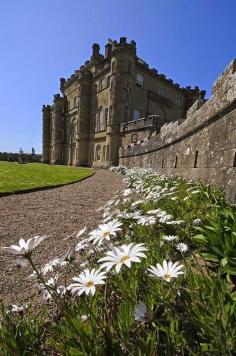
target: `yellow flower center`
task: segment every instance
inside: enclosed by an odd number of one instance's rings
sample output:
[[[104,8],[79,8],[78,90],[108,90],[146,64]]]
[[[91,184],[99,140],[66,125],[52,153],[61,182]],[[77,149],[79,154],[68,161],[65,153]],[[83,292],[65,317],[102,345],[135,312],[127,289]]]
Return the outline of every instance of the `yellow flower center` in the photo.
[[[121,256],[120,262],[123,263],[129,259],[129,256],[123,256],[122,258]]]
[[[165,274],[163,277],[163,279],[169,282],[171,279],[171,278],[170,274]]]
[[[86,283],[86,287],[90,288],[91,287],[95,284],[94,283],[93,281],[90,281]]]
[[[110,232],[108,231],[104,231],[103,233],[103,237],[106,238],[108,238],[110,236]]]

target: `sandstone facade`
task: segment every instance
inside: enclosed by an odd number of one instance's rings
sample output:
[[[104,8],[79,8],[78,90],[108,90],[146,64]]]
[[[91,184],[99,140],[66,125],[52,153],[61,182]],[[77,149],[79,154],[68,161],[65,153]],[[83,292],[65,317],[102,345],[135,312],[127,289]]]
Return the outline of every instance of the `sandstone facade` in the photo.
[[[201,99],[196,101],[192,107],[188,110],[186,118],[165,124],[159,129],[150,132],[144,137],[145,130],[141,130],[142,122],[145,127],[145,121],[140,119],[139,128],[143,136],[140,141],[135,142],[131,142],[131,134],[137,132],[128,127],[121,129],[122,135],[122,146],[119,153],[119,164],[131,167],[150,167],[161,173],[171,175],[181,175],[188,179],[200,179],[211,184],[224,188],[232,201],[236,202],[236,60],[233,60],[214,84],[211,98],[207,101]]]
[[[138,120],[142,117],[148,117],[156,114],[161,120],[153,119],[155,123],[145,128],[146,132],[152,133],[154,129],[153,125],[158,127],[162,124],[184,118],[188,110],[196,100],[204,98],[205,92],[196,87],[192,90],[190,87],[182,88],[178,84],[167,78],[162,74],[158,74],[157,70],[149,68],[148,64],[137,56],[135,41],[127,43],[126,38],[122,37],[119,42],[109,40],[105,47],[105,55],[100,54],[100,47],[97,43],[92,46],[92,57],[66,80],[61,77],[60,86],[62,95],[56,93],[52,105],[43,105],[43,161],[52,164],[85,165],[101,167],[106,167],[112,164],[118,164],[118,154],[122,141],[122,133],[120,129],[120,124]]]

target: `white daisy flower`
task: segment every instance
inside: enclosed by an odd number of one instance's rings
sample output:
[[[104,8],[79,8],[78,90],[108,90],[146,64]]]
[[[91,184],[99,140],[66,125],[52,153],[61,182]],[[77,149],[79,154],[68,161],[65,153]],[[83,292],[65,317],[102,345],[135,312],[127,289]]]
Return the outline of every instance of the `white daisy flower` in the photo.
[[[78,232],[76,236],[76,238],[78,238],[82,236],[85,232],[87,229],[86,225],[85,227]]]
[[[104,239],[110,241],[110,238],[116,236],[116,233],[121,230],[120,226],[122,226],[122,223],[118,222],[116,219],[111,221],[106,224],[100,224],[97,229],[93,230],[90,234],[90,236],[89,241],[93,240],[93,244],[98,243],[99,246],[102,243]]]
[[[10,306],[11,310],[11,313],[20,313],[24,311],[24,310],[28,308],[28,307],[27,303],[26,305],[18,306],[13,304],[13,305]]]
[[[177,220],[175,221],[167,221],[166,224],[171,225],[179,225],[185,222],[184,220]]]
[[[68,287],[71,291],[74,294],[78,294],[79,296],[84,293],[87,295],[92,294],[90,295],[94,295],[96,290],[96,286],[105,284],[104,279],[106,278],[105,271],[97,270],[93,269],[91,270],[87,269],[84,271],[77,277],[71,278],[74,282]]]
[[[114,266],[117,273],[119,273],[120,270],[123,264],[130,268],[132,262],[141,262],[140,259],[141,257],[146,258],[146,256],[143,252],[147,250],[143,243],[138,244],[134,244],[132,243],[128,245],[123,245],[118,247],[114,247],[114,249],[110,251],[107,252],[105,257],[101,258],[98,262],[103,262],[101,268],[106,268],[107,272],[108,271]]]
[[[183,268],[183,265],[179,265],[178,266],[179,262],[176,262],[174,263],[170,261],[168,263],[165,259],[163,262],[163,266],[162,266],[158,263],[157,262],[156,266],[150,266],[150,268],[148,268],[149,273],[150,271],[150,276],[155,276],[153,277],[161,278],[166,281],[169,282],[170,282],[172,278],[177,278],[178,276],[179,275],[184,273],[184,272],[180,270]]]
[[[90,245],[86,242],[89,240],[85,239],[84,239],[75,246],[75,251],[77,252],[83,250]]]
[[[129,189],[125,189],[123,192],[123,196],[127,196],[131,194],[132,193],[132,189],[128,188]]]
[[[199,219],[194,219],[193,222],[194,225],[197,225],[201,224],[202,220],[198,218]]]
[[[154,225],[156,222],[156,218],[153,216],[139,216],[141,217],[137,220],[137,224],[144,225],[142,226],[147,225]]]
[[[136,321],[149,322],[153,320],[153,312],[148,310],[147,307],[144,302],[139,301],[135,309],[135,319]]]
[[[186,244],[182,242],[181,242],[177,244],[176,247],[177,250],[183,253],[188,251],[188,247],[187,244]]]
[[[162,237],[163,240],[168,241],[173,241],[178,237],[174,235],[166,235]]]
[[[12,245],[9,247],[3,247],[2,249],[8,252],[16,255],[20,255],[26,257],[27,257],[31,254],[33,249],[39,245],[46,237],[46,236],[36,236],[31,238],[26,241],[24,239],[20,239],[19,241],[19,245]]]

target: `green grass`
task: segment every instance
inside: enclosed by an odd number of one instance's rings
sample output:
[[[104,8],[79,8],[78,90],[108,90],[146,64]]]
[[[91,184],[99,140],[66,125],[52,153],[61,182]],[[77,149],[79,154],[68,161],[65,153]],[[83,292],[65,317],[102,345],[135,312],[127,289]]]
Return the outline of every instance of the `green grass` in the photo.
[[[13,193],[17,191],[27,190],[36,188],[60,185],[78,181],[84,178],[91,176],[94,172],[94,170],[87,168],[81,168],[65,166],[49,165],[39,163],[35,163],[21,164],[13,162],[14,163],[0,161],[0,193]]]

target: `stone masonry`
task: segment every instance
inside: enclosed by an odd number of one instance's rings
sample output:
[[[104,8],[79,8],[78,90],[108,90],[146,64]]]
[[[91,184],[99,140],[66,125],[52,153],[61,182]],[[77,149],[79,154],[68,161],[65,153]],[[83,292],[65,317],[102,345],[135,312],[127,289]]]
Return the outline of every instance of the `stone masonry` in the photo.
[[[161,120],[156,119],[146,128],[146,132],[153,132],[154,127],[164,123],[177,120],[186,116],[186,112],[196,100],[204,98],[205,92],[196,87],[192,89],[191,87],[181,88],[179,84],[175,83],[163,74],[159,74],[157,70],[149,67],[147,63],[137,56],[136,43],[132,40],[129,44],[124,36],[118,42],[109,39],[105,47],[105,55],[100,54],[100,46],[95,43],[92,47],[92,56],[86,62],[67,79],[61,78],[60,83],[61,94],[54,95],[53,105],[43,105],[43,162],[54,164],[63,164],[81,166],[108,167],[112,164],[118,164],[118,154],[122,141],[122,132],[120,132],[120,124],[138,120],[143,117],[147,118],[151,115],[156,115]]]
[[[132,127],[122,128],[122,146],[119,152],[119,164],[129,167],[150,167],[161,173],[171,175],[181,175],[188,179],[199,179],[205,182],[224,188],[226,192],[232,201],[236,202],[236,60],[233,60],[214,84],[211,98],[207,101],[201,99],[197,100],[187,112],[187,116],[174,122],[166,123],[158,130],[153,130],[136,142],[131,142],[131,134],[136,132]],[[146,130],[141,130],[142,120],[140,120],[139,129],[142,133]],[[142,125],[145,126],[145,118]]]

